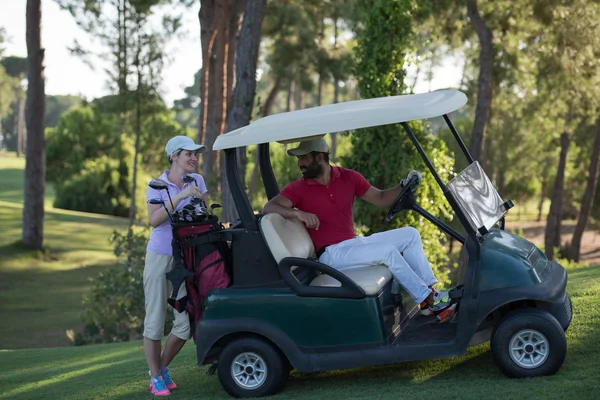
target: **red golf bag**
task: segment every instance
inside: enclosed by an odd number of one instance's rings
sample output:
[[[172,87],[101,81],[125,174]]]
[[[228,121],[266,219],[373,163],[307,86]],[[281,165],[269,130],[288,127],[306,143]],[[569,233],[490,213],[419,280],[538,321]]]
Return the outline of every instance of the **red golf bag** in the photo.
[[[193,338],[196,340],[195,329],[202,314],[202,307],[209,290],[216,288],[227,288],[230,284],[230,250],[224,234],[222,226],[215,215],[202,222],[173,223],[173,252],[174,262],[173,269],[167,273],[167,279],[172,282],[173,290],[168,302],[173,308],[180,312],[187,310],[190,320],[190,325]],[[185,282],[187,295],[180,299],[176,299],[180,287]]]

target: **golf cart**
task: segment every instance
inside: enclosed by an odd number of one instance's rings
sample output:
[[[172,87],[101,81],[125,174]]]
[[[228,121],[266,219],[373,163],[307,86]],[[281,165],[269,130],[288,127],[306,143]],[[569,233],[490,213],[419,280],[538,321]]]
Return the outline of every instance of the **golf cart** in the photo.
[[[504,216],[513,204],[502,200],[477,161],[473,160],[447,115],[463,106],[468,98],[459,91],[445,90],[430,93],[353,101],[275,115],[260,119],[247,126],[218,137],[212,149],[224,151],[227,177],[240,220],[219,234],[230,243],[232,279],[230,287],[210,290],[195,332],[198,365],[212,364],[208,374],[217,372],[223,388],[233,397],[258,397],[276,393],[282,389],[290,370],[307,373],[463,355],[469,346],[490,341],[493,356],[500,369],[510,377],[531,377],[555,374],[566,357],[565,331],[572,319],[571,303],[566,291],[567,273],[559,264],[548,260],[535,245],[504,230]],[[468,257],[465,282],[450,292],[457,305],[457,314],[452,322],[440,324],[435,317],[422,316],[417,305],[394,280],[388,268],[382,265],[367,265],[342,272],[316,261],[313,244],[304,225],[296,220],[288,220],[277,214],[258,215],[253,212],[237,169],[236,148],[258,144],[261,175],[269,200],[280,192],[269,158],[269,142],[291,143],[333,132],[346,131],[393,123],[401,124],[440,187],[465,231],[463,235],[423,209],[414,198],[419,183],[413,180],[405,186],[388,213],[388,220],[401,211],[413,210],[466,246]],[[406,122],[443,116],[470,164],[449,182],[444,183]],[[352,134],[369,134],[359,131]]]

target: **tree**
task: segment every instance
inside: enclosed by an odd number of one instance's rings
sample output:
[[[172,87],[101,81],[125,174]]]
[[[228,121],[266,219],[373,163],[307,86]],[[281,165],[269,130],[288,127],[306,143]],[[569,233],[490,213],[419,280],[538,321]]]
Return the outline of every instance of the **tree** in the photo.
[[[20,89],[18,80],[10,76],[2,65],[0,65],[0,136],[4,132],[2,124],[2,119],[6,117],[10,110],[11,106],[14,102],[18,94],[17,89]]]
[[[174,22],[171,28],[167,28],[164,34],[157,34],[148,28],[149,9],[138,9],[135,14],[135,29],[132,33],[134,53],[132,63],[135,72],[136,84],[134,92],[135,118],[134,126],[135,136],[135,142],[133,162],[133,171],[130,208],[129,213],[129,227],[133,225],[136,214],[136,194],[138,171],[138,161],[142,137],[142,121],[144,117],[157,111],[150,100],[157,97],[156,89],[159,81],[160,71],[163,65],[165,56],[161,49],[165,46],[168,36],[176,32],[178,22]]]
[[[70,110],[83,104],[84,100],[82,97],[74,95],[48,95],[46,98],[46,111],[44,123],[45,128],[55,127],[58,123],[61,116]]]
[[[103,55],[112,62],[112,68],[107,71],[110,85],[117,93],[119,102],[115,111],[120,117],[121,122],[117,134],[119,140],[125,129],[128,118],[134,115],[135,145],[134,159],[132,164],[133,172],[129,218],[131,227],[136,214],[137,164],[141,138],[142,113],[143,105],[152,93],[156,93],[161,69],[166,57],[162,49],[169,37],[180,28],[180,17],[168,14],[163,17],[163,30],[159,32],[152,30],[148,21],[154,7],[163,4],[174,4],[174,0],[88,0],[84,2],[72,0],[60,0],[61,5],[69,10],[83,29],[99,38],[109,53]],[[119,160],[120,185],[125,192],[128,171],[124,156],[120,155]],[[92,55],[76,43],[75,52],[84,56]]]
[[[598,169],[600,158],[600,117],[596,122],[594,141],[592,151],[591,161],[589,166],[588,177],[585,192],[582,201],[578,219],[568,250],[568,254],[569,258],[575,261],[579,261],[581,249],[581,240],[587,225],[596,192],[598,180]]]
[[[21,82],[27,78],[28,61],[27,58],[9,56],[0,59],[0,70],[4,69],[8,76],[0,77],[0,86],[4,87],[5,93],[0,93],[0,131],[4,136],[5,146],[10,150],[16,151],[18,156],[22,155],[25,147],[26,128],[25,130],[25,92],[22,87]],[[8,102],[8,110],[3,109],[3,102],[5,108]],[[8,100],[12,99],[12,103]]]
[[[553,259],[555,249],[561,246],[561,228],[565,199],[565,175],[568,153],[575,129],[593,119],[600,105],[600,89],[598,85],[600,74],[598,63],[600,43],[600,27],[596,22],[600,15],[600,6],[596,3],[575,2],[567,4],[560,4],[549,8],[540,3],[536,6],[534,15],[545,28],[535,37],[537,45],[535,49],[538,59],[538,93],[545,101],[548,114],[555,118],[557,129],[560,133],[559,143],[560,151],[545,232],[545,253],[549,259]]]
[[[27,104],[26,108],[27,128],[29,136],[28,145],[26,151],[25,184],[23,219],[23,231],[22,240],[25,245],[34,249],[42,249],[43,241],[44,203],[45,181],[45,149],[44,126],[45,94],[44,71],[44,52],[41,41],[41,0],[28,0],[26,11],[26,37],[29,67],[28,74]]]
[[[202,0],[199,15],[201,31],[202,58],[203,62],[199,81],[200,97],[199,128],[197,140],[211,149],[218,135],[224,132],[228,108],[231,101],[237,39],[240,26],[240,17],[246,0]],[[207,151],[202,158],[202,171],[205,179],[210,187],[216,186],[219,175],[215,170],[218,157],[217,153]]]
[[[266,0],[257,0],[255,1],[247,1],[243,16],[243,21],[237,50],[236,65],[236,82],[231,107],[227,117],[226,133],[247,125],[250,121],[256,86],[256,71],[261,33],[261,28]],[[222,165],[221,169],[222,173],[221,180],[224,212],[222,217],[226,221],[235,221],[237,214],[229,186],[227,182],[226,168]],[[237,149],[238,168],[241,179],[245,180],[245,167],[246,147]]]
[[[381,97],[402,94],[406,89],[404,82],[406,71],[402,68],[407,54],[411,50],[415,37],[412,15],[419,11],[412,0],[404,0],[392,2],[381,0],[358,0],[357,6],[359,26],[357,26],[356,71],[360,93],[363,98]],[[427,207],[432,214],[451,219],[450,208],[413,146],[409,139],[399,126],[386,125],[372,128],[365,132],[351,136],[353,148],[351,154],[343,159],[345,165],[362,173],[369,182],[379,188],[394,187],[412,168],[423,171],[424,177],[417,195],[419,202],[433,207]],[[432,225],[424,223],[423,219],[412,214],[399,215],[391,224],[384,223],[384,211],[363,202],[356,202],[354,215],[363,232],[370,233],[407,225],[418,226],[428,258],[440,281],[447,282],[447,252],[444,248],[445,235]],[[412,123],[411,128],[430,157],[442,173],[442,180],[447,179],[452,167],[452,161],[446,154],[447,150],[443,142],[424,130],[421,123]]]
[[[479,72],[475,120],[471,137],[470,152],[474,159],[479,161],[483,165],[485,164],[483,156],[486,128],[492,100],[492,75],[494,59],[493,34],[478,11],[477,0],[467,0],[467,7],[469,19],[475,30],[478,36],[480,49],[479,58]]]

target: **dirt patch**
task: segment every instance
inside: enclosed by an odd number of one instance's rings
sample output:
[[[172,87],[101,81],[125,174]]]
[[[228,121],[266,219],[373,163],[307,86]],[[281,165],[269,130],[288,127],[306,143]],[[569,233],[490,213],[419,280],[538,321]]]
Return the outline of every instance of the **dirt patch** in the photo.
[[[523,221],[514,221],[510,223],[507,222],[507,230],[520,234],[525,238],[539,246],[543,246],[546,223],[546,221]],[[600,264],[600,234],[597,230],[587,229],[582,236],[581,253],[580,261],[592,265],[596,265]],[[564,245],[570,242],[576,225],[576,221],[563,221],[561,229],[561,243]]]

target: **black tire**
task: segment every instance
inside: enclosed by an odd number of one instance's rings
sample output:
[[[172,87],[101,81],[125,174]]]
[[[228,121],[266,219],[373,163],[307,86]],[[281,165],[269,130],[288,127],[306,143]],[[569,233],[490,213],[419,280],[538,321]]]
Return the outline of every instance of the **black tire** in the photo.
[[[218,376],[222,386],[229,395],[236,398],[248,398],[268,396],[280,392],[283,388],[289,374],[285,357],[271,343],[255,338],[241,338],[230,342],[223,350],[218,359]],[[236,368],[240,379],[246,379],[246,382],[240,382],[234,376]],[[263,373],[254,370],[255,366],[261,369]],[[248,365],[247,374],[242,364]],[[237,364],[236,360],[242,362]]]
[[[564,330],[555,318],[547,312],[531,308],[527,308],[511,312],[500,321],[492,336],[491,345],[492,356],[500,369],[508,376],[514,378],[523,378],[552,375],[556,373],[562,365],[566,356],[567,346]],[[515,349],[523,346],[523,350],[511,351],[511,342],[515,345]],[[525,351],[531,351],[530,355]]]

